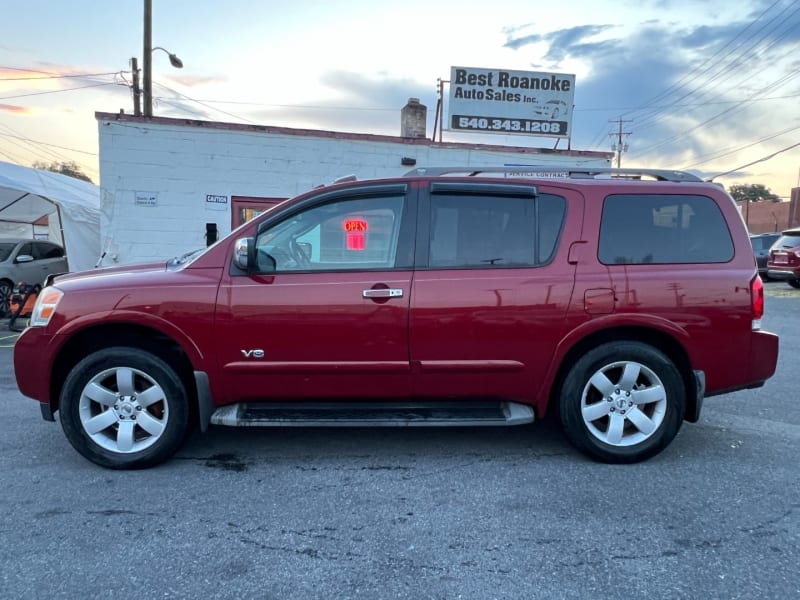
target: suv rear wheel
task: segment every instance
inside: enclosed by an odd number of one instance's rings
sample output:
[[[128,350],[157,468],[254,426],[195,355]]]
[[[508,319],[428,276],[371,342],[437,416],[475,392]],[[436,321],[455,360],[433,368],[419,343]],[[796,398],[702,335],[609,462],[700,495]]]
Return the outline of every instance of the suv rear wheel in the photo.
[[[676,435],[683,421],[686,401],[684,384],[677,368],[666,355],[649,345],[633,341],[622,341],[602,345],[590,351],[580,358],[568,372],[559,397],[559,413],[566,436],[575,447],[598,460],[610,463],[632,463],[647,459],[663,450]]]
[[[65,381],[60,400],[60,415],[62,427],[69,441],[78,452],[98,465],[116,469],[132,469],[152,466],[167,460],[182,443],[188,430],[188,400],[185,388],[176,372],[160,358],[139,348],[115,347],[93,353],[78,363],[72,370]]]

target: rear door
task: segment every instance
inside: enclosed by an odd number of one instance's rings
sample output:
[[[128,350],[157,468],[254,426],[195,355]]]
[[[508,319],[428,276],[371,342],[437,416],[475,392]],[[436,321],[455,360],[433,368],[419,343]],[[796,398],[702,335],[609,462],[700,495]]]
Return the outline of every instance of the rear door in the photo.
[[[63,248],[51,242],[43,241],[36,241],[34,244],[34,255],[37,265],[41,266],[42,270],[46,275],[63,273],[67,271],[67,266]]]
[[[557,343],[563,334],[564,319],[573,288],[575,267],[568,262],[569,240],[579,239],[583,199],[572,190],[517,184],[434,181],[420,204],[420,221],[411,309],[410,342],[412,367],[415,371],[415,395],[420,398],[504,398],[526,400],[533,398],[548,368]]]
[[[412,246],[415,223],[415,199],[409,195],[406,183],[361,186],[335,192],[328,192],[267,219],[259,229],[255,241],[259,261],[264,267],[260,274],[241,273],[234,266],[221,283],[217,321],[218,353],[229,398],[241,400],[278,399],[359,399],[408,396],[410,392],[408,337],[408,311],[411,289]]]

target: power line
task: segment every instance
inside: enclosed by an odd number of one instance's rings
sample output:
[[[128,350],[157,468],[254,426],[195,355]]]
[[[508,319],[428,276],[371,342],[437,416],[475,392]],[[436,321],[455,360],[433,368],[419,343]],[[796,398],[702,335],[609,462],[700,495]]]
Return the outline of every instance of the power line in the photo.
[[[769,160],[774,157],[780,154],[792,149],[796,147],[800,147],[800,142],[794,144],[779,150],[771,154],[736,168],[716,175],[708,179],[708,182],[718,177],[721,177],[729,174],[752,165]]]
[[[206,104],[202,101],[197,100],[174,90],[162,84],[156,82],[152,82],[160,87],[165,89],[181,98],[201,105],[211,110],[213,110],[242,121],[252,124],[258,124],[253,121]]]
[[[709,84],[734,69],[741,69],[743,65],[752,60],[757,54],[755,50],[757,46],[791,17],[798,12],[800,8],[795,9],[790,15],[775,25],[749,46],[744,47],[749,41],[780,18],[791,6],[785,7],[775,16],[717,61],[704,70],[698,73],[683,84],[676,88],[676,92],[690,82],[709,72],[719,64],[719,67],[710,77],[672,102],[671,106],[701,92],[700,98],[708,95],[712,89],[718,87],[719,83],[709,88]],[[665,110],[652,110],[647,114],[640,116],[638,120],[640,129],[644,128],[661,121],[663,117],[658,117],[659,112],[664,114]],[[766,48],[769,49],[794,29],[794,25],[790,23],[785,32]],[[753,24],[759,20],[779,2],[775,2],[750,24]],[[725,64],[725,60],[736,51],[737,55],[733,57]],[[791,5],[799,4],[796,0]],[[735,37],[739,37],[743,31]]]
[[[735,106],[718,113],[693,127],[689,129],[682,131],[678,134],[646,147],[638,150],[637,155],[641,155],[645,151],[656,149],[677,140],[682,137],[697,130],[706,125],[734,111],[738,111],[745,107],[752,98],[771,88],[780,87],[800,75],[800,69],[773,82],[766,87],[756,91],[752,95]]]
[[[718,152],[712,153],[708,155],[696,157],[697,159],[708,157],[707,159],[688,165],[682,169],[689,169],[740,151],[756,145],[773,139],[794,131],[800,129],[800,126],[796,126],[768,136],[742,146],[725,148]]]
[[[654,102],[659,99],[668,97],[673,89],[677,91],[684,87],[700,75],[708,70],[700,71],[701,69],[746,32],[751,27],[776,5],[782,0],[775,0],[775,2],[762,12],[757,18],[752,21],[712,55],[706,59],[703,63],[674,83],[652,98],[647,104]],[[731,50],[722,57],[724,60],[733,50]],[[694,77],[690,77],[695,73]]]
[[[31,81],[55,79],[76,78],[87,78],[111,75],[116,75],[120,73],[118,70],[114,72],[81,74],[66,74],[60,75],[56,74],[33,77],[5,78],[0,78],[0,81]],[[1,70],[4,67],[0,67]]]
[[[17,135],[13,135],[0,133],[0,137],[5,137],[18,139],[32,143],[40,145],[52,147],[79,153],[93,156],[97,156],[98,154],[94,152],[85,151],[81,150],[57,145],[39,141]]]
[[[89,88],[111,85],[124,85],[117,82],[106,82],[104,83],[100,83],[63,89],[59,90],[54,90],[17,95],[0,97],[0,100],[8,100],[34,96],[72,91]]]

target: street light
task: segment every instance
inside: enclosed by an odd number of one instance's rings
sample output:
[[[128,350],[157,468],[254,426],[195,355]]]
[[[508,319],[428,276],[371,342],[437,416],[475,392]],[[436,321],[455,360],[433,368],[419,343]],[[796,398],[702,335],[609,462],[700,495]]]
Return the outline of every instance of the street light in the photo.
[[[144,0],[143,72],[143,90],[144,104],[143,111],[145,117],[153,117],[152,96],[152,55],[155,50],[162,50],[168,55],[171,65],[176,68],[182,68],[184,63],[174,54],[159,46],[155,47],[152,46],[152,0]]]
[[[171,53],[162,47],[158,46],[153,48],[152,51],[158,50],[162,50],[168,55],[170,62],[172,66],[179,69],[183,67],[183,63],[181,59],[177,57],[175,53]]]

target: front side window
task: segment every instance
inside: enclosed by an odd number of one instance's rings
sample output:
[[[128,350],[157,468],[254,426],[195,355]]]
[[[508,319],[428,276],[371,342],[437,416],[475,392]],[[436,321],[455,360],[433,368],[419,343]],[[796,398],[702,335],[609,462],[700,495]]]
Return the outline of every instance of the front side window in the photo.
[[[544,194],[535,197],[497,196],[478,194],[439,193],[431,195],[431,217],[429,263],[430,268],[529,267],[548,262],[554,253],[563,222],[566,203],[563,197]]]
[[[27,242],[22,245],[17,253],[17,257],[25,255],[27,256],[31,256],[35,258],[33,250],[33,245],[31,242]]]
[[[687,195],[610,195],[604,201],[600,230],[599,259],[603,264],[655,264],[722,263],[730,261],[734,254],[733,243],[725,219],[715,201],[711,197]]]
[[[271,271],[270,265],[273,260],[275,272],[359,270],[371,269],[384,270],[394,268],[397,251],[404,200],[403,196],[376,197],[340,200],[317,206],[297,214],[259,233],[256,242],[256,254],[260,271]]]

